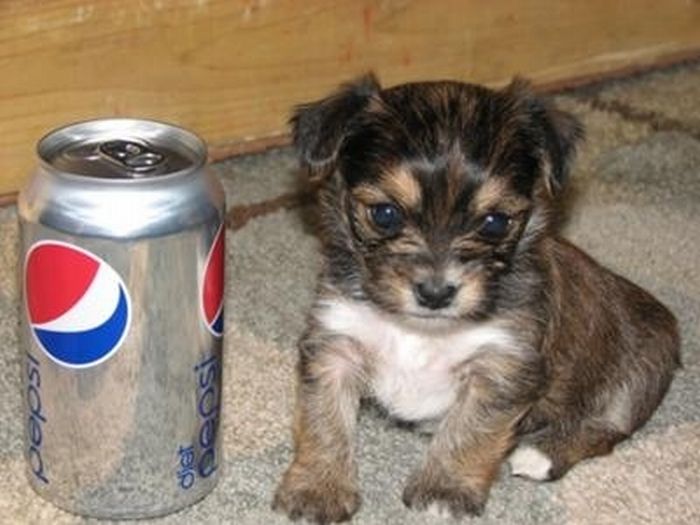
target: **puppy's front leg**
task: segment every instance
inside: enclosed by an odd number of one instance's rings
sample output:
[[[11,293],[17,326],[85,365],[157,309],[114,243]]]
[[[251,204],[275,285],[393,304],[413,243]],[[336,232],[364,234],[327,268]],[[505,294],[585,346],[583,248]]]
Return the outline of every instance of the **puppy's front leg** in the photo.
[[[411,476],[403,494],[405,505],[418,510],[434,509],[443,514],[447,512],[456,517],[468,514],[481,515],[491,486],[498,474],[500,465],[514,444],[516,423],[538,395],[542,379],[539,358],[524,359],[517,356],[496,356],[483,358],[471,365],[457,400],[441,423],[431,443],[422,467]]]
[[[348,520],[360,506],[360,499],[356,486],[356,472],[353,441],[364,374],[360,350],[356,343],[345,337],[320,337],[311,335],[300,342],[300,358],[298,372],[298,387],[294,426],[295,457],[285,474],[275,496],[273,508],[285,512],[293,519],[303,517],[318,524]]]

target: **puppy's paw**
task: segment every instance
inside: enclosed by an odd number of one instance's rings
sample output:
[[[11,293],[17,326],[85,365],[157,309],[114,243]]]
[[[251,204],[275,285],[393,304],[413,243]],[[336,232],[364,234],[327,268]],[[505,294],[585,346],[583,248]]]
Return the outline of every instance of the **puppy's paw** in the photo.
[[[295,520],[302,518],[314,523],[322,524],[340,522],[349,520],[359,508],[361,499],[353,483],[348,480],[335,479],[302,469],[293,465],[285,475],[275,495],[272,506],[275,511],[287,514],[290,519]]]
[[[451,479],[445,472],[432,472],[426,469],[417,472],[412,475],[403,493],[403,501],[406,506],[415,510],[426,511],[444,517],[452,516],[458,518],[468,515],[481,515],[484,509],[487,496],[465,486],[455,479]]]

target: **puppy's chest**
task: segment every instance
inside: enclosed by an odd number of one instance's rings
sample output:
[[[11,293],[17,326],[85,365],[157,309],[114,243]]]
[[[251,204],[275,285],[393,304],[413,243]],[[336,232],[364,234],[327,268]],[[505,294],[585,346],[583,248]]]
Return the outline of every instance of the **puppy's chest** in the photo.
[[[374,370],[372,385],[374,395],[392,414],[402,419],[412,421],[441,417],[455,400],[460,381],[466,372],[470,351],[449,346],[440,338],[434,338],[396,331],[386,337],[383,343],[370,348],[374,358],[373,362]]]
[[[402,324],[390,316],[364,304],[343,301],[328,304],[319,319],[325,329],[350,337],[360,344],[371,371],[370,385],[374,396],[392,415],[406,421],[417,421],[441,418],[454,402],[458,392],[469,372],[469,361],[487,346],[506,344],[511,338],[505,331],[488,324],[466,325],[446,331],[417,329]]]

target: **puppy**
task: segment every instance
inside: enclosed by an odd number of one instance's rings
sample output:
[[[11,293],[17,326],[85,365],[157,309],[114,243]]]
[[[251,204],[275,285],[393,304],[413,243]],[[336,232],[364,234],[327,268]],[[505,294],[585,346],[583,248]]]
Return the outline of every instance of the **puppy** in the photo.
[[[583,134],[579,121],[536,96],[525,82],[517,80],[501,91],[455,82],[415,83],[383,90],[372,75],[345,86],[328,98],[299,108],[292,120],[294,142],[310,175],[322,183],[319,192],[324,263],[307,329],[299,344],[298,397],[293,427],[295,456],[278,489],[272,506],[290,516],[322,523],[348,520],[359,508],[353,438],[361,398],[373,398],[396,420],[433,424],[435,431],[423,461],[409,478],[402,499],[411,509],[436,509],[457,516],[481,513],[501,464],[510,455],[511,473],[539,480],[555,480],[583,458],[606,454],[649,418],[666,393],[679,360],[679,337],[674,316],[647,292],[603,267],[555,232],[555,205],[565,183],[573,153]]]

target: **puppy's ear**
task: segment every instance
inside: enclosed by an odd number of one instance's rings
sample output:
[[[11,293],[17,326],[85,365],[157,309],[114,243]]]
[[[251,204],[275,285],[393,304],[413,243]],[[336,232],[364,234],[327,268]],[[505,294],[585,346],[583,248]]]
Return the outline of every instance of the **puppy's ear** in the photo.
[[[342,86],[336,93],[324,99],[297,107],[291,120],[293,142],[302,160],[311,169],[312,174],[319,175],[330,170],[325,169],[334,161],[353,117],[366,107],[374,95],[378,94],[381,88],[374,74],[370,73]]]
[[[571,163],[575,155],[578,146],[585,136],[583,125],[576,117],[569,113],[559,110],[547,100],[541,98],[535,94],[529,82],[521,78],[517,78],[505,89],[525,104],[534,124],[541,138],[544,155],[543,169],[545,173],[545,185],[551,195],[555,195],[562,189],[568,178]]]
[[[576,117],[569,113],[560,110],[544,102],[543,125],[545,133],[545,145],[549,160],[545,181],[550,194],[555,195],[560,191],[568,179],[570,168],[578,146],[585,136],[583,125]]]

